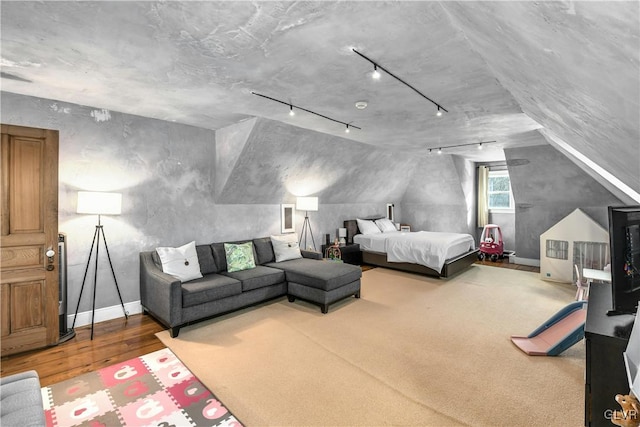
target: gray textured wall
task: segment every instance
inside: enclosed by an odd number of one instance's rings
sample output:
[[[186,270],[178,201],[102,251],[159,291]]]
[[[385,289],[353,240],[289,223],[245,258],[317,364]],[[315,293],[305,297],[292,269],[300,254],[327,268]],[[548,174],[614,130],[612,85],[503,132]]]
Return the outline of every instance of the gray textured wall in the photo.
[[[505,151],[516,207],[515,225],[516,255],[521,258],[540,259],[539,236],[575,209],[580,208],[604,227],[608,228],[607,206],[623,204],[616,197],[550,145],[540,145],[531,147],[507,149]]]
[[[68,294],[70,310],[75,310],[97,218],[92,215],[76,214],[77,190],[120,191],[123,196],[123,211],[121,216],[103,216],[102,221],[111,257],[125,303],[139,300],[139,271],[138,252],[162,245],[178,245],[193,240],[201,242],[217,237],[217,230],[209,226],[227,213],[230,207],[220,209],[213,204],[213,175],[211,165],[215,158],[213,131],[99,109],[37,98],[1,93],[2,123],[60,130],[59,165],[59,230],[68,236]],[[105,252],[101,247],[96,304],[97,308],[119,304]],[[92,279],[84,292],[79,312],[91,310]],[[249,217],[256,207],[235,209],[231,218]]]
[[[231,154],[233,169],[226,168],[216,175],[220,188],[217,199],[217,203],[253,203],[293,202],[297,196],[317,195],[321,203],[396,203],[400,201],[417,162],[416,157],[409,153],[376,147],[271,120],[258,118],[229,126],[216,132],[219,157],[218,162],[224,163],[223,153]]]
[[[401,206],[403,212],[402,221],[411,225],[413,230],[421,230],[455,232],[475,234],[472,226],[473,216],[473,167],[469,165],[454,155],[440,154],[424,155],[418,163],[405,191]]]
[[[3,123],[60,130],[59,171],[59,230],[68,235],[69,299],[70,309],[75,310],[96,222],[96,216],[76,214],[76,197],[79,190],[114,191],[123,193],[123,213],[119,216],[103,216],[102,220],[111,256],[125,303],[139,300],[139,252],[161,246],[177,246],[193,240],[200,243],[257,237],[280,233],[280,204],[294,202],[295,198],[290,189],[301,188],[300,183],[313,183],[320,200],[319,211],[310,213],[311,224],[318,250],[328,232],[333,238],[345,219],[384,214],[387,203],[396,202],[396,215],[400,220],[402,211],[399,202],[406,183],[389,179],[396,166],[407,174],[411,160],[380,149],[370,150],[368,146],[268,121],[262,122],[262,130],[254,129],[257,120],[242,122],[234,128],[216,131],[221,142],[216,149],[216,132],[209,130],[84,106],[2,92],[0,98]],[[97,308],[113,306],[119,303],[107,261],[102,250],[96,300]],[[91,310],[91,291],[85,288],[79,312]],[[297,231],[301,230],[304,213],[296,212]],[[261,136],[260,132],[273,132],[275,137]],[[275,165],[280,172],[276,175],[271,172]],[[349,202],[353,195],[356,203]]]

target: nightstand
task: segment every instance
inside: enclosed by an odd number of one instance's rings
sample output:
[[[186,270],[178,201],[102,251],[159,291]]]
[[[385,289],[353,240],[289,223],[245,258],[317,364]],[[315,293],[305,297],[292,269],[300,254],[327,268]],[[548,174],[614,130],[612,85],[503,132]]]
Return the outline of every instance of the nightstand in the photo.
[[[349,264],[358,265],[362,265],[362,254],[359,244],[354,243],[354,244],[339,245],[342,261]],[[322,255],[326,252],[326,248],[333,245],[325,245],[327,244],[321,246]]]

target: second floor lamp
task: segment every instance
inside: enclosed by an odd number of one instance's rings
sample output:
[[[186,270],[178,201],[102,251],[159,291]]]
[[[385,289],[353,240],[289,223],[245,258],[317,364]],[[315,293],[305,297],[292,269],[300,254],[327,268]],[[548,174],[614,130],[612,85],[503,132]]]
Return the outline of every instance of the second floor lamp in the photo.
[[[299,240],[299,246],[303,249],[307,249],[307,234],[311,234],[311,240],[313,245],[313,249],[315,252],[316,248],[315,243],[311,229],[310,222],[308,214],[309,211],[318,211],[318,197],[297,197],[296,205],[296,209],[301,211],[305,211],[305,217],[302,229]],[[302,242],[304,236],[304,245],[301,244]]]

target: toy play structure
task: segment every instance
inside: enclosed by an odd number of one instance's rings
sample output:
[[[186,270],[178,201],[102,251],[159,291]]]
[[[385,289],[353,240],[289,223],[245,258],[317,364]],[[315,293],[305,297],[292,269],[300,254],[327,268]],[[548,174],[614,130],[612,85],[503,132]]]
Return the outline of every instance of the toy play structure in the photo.
[[[481,235],[478,257],[482,261],[485,257],[489,257],[492,261],[496,261],[504,256],[504,246],[502,233],[500,227],[495,224],[486,224]]]
[[[511,337],[512,342],[526,354],[536,356],[556,356],[583,339],[587,306],[586,301],[577,301],[571,303],[559,311],[526,337],[516,336]]]

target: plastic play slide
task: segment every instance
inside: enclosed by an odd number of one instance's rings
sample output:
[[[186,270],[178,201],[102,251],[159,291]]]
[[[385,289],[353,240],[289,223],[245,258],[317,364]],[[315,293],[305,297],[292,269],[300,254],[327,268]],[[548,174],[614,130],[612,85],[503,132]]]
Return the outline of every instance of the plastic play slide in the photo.
[[[516,336],[512,336],[511,339],[516,346],[529,355],[538,356],[556,356],[583,339],[586,315],[587,301],[577,301],[571,303],[562,309],[550,318],[526,337]]]

